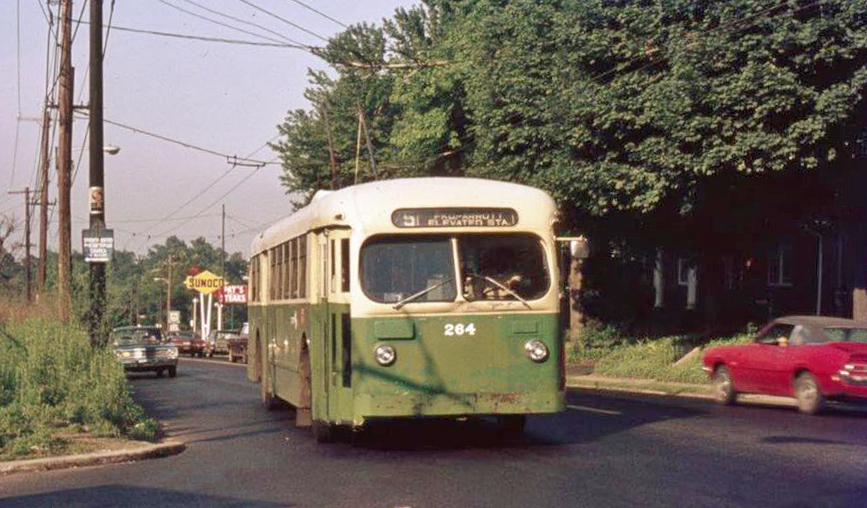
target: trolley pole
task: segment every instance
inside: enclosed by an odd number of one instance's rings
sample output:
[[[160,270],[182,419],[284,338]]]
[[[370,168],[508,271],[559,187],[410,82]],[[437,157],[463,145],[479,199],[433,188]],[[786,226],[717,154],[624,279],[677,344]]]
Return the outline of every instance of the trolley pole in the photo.
[[[90,0],[90,97],[89,110],[90,128],[89,151],[89,174],[90,216],[89,225],[92,232],[101,237],[105,226],[104,161],[103,144],[103,54],[102,31],[102,0]],[[105,309],[106,262],[90,262],[90,312],[91,342],[92,346],[102,345],[103,341],[102,323]]]

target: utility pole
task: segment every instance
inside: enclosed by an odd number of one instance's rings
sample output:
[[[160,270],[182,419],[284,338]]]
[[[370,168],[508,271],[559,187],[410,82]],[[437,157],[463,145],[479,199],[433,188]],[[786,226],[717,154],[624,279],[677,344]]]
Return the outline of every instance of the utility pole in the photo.
[[[373,149],[369,131],[369,128],[366,117],[366,113],[360,103],[359,103],[358,107],[361,120],[361,123],[366,140],[366,144],[370,159],[371,169],[375,179],[378,179],[378,175],[376,167]]]
[[[32,287],[31,264],[31,231],[30,227],[31,221],[31,209],[30,188],[29,186],[23,191],[10,191],[9,194],[24,194],[25,198],[25,259],[24,263],[26,284],[26,298],[27,302],[32,302]]]
[[[221,238],[221,275],[224,280],[224,286],[227,278],[226,276],[225,269],[226,254],[225,247],[225,220],[226,216],[225,209],[225,204],[223,204],[222,207]]]
[[[90,0],[90,67],[90,76],[89,116],[90,124],[89,153],[89,201],[90,217],[89,224],[91,232],[102,238],[105,227],[105,213],[103,133],[103,54],[102,31],[102,0]],[[105,309],[106,262],[90,262],[90,291],[91,307],[90,311],[91,343],[94,347],[103,343],[102,323]]]
[[[38,250],[39,262],[37,276],[37,292],[40,296],[45,294],[46,285],[47,263],[47,243],[48,209],[49,164],[50,158],[49,135],[51,119],[50,110],[48,103],[49,97],[45,97],[46,102],[43,113],[41,140],[40,181],[40,194],[39,203],[40,211],[39,252]]]
[[[167,297],[166,327],[167,334],[170,327],[170,315],[172,308],[172,293],[173,265],[173,256],[170,254],[168,258]]]
[[[61,32],[61,60],[59,82],[59,145],[57,157],[58,179],[59,227],[58,264],[58,286],[59,308],[61,319],[65,320],[69,318],[71,299],[71,233],[70,182],[72,159],[73,101],[74,71],[72,66],[71,53],[72,0],[61,0],[60,24]]]

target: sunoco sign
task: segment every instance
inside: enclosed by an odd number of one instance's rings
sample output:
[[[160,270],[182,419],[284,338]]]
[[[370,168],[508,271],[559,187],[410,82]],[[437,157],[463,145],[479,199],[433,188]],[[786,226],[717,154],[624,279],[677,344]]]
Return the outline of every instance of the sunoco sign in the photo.
[[[224,285],[224,281],[223,277],[218,276],[209,271],[205,271],[193,276],[187,276],[183,284],[189,289],[194,290],[204,294],[210,294],[218,290]]]

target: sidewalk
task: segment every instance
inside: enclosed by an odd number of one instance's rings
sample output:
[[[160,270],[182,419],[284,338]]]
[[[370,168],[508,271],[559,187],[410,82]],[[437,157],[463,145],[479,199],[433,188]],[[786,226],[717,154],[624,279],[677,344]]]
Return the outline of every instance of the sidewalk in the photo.
[[[186,447],[185,443],[173,440],[167,440],[161,443],[150,443],[138,441],[129,441],[124,443],[124,447],[117,450],[101,451],[76,455],[51,457],[35,459],[0,462],[0,477],[11,474],[25,472],[30,472],[121,463],[153,458],[165,457],[181,453]]]

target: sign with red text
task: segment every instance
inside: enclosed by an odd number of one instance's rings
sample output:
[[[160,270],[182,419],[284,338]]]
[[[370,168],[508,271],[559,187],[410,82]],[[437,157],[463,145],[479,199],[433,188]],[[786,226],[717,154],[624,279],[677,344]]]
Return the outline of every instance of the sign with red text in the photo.
[[[247,285],[225,285],[222,289],[219,295],[219,301],[224,304],[247,304]]]

